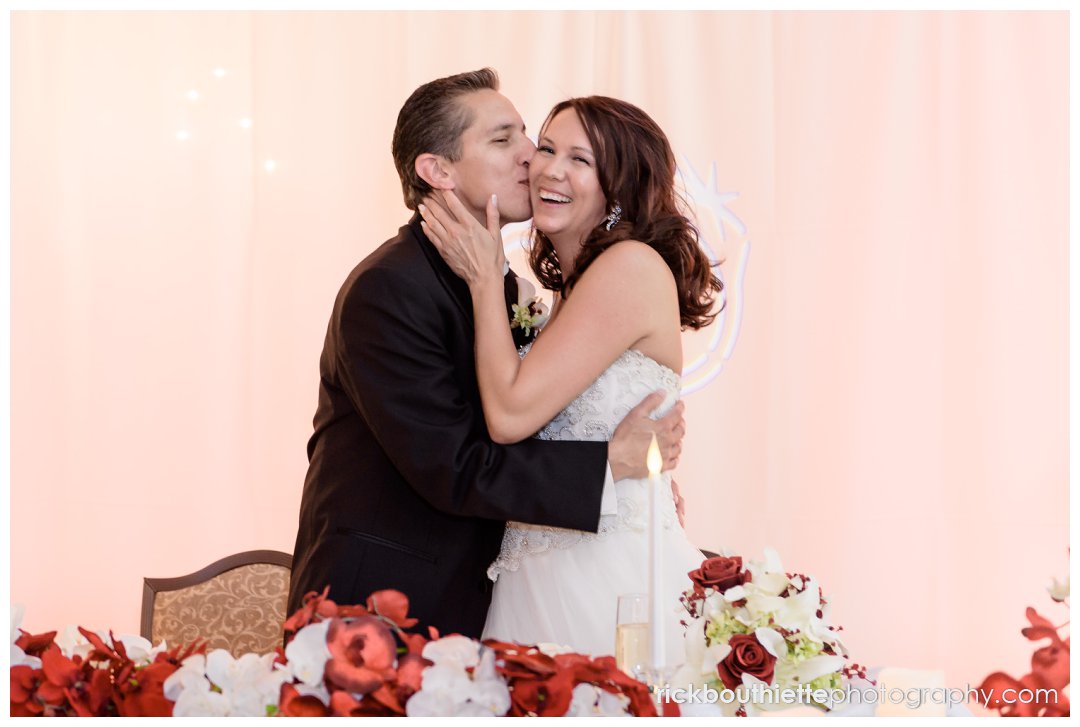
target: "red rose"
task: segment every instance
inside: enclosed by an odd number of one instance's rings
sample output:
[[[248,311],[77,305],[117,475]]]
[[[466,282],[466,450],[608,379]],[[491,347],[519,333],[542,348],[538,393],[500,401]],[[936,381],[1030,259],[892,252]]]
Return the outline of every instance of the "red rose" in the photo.
[[[742,684],[742,674],[748,674],[768,684],[772,682],[777,659],[763,647],[754,634],[739,634],[731,637],[728,643],[731,648],[730,652],[717,666],[718,675],[728,689],[734,690]]]
[[[742,560],[740,556],[731,557],[717,556],[703,561],[700,568],[688,573],[689,578],[695,583],[695,590],[708,588],[712,588],[722,593],[733,586],[742,585],[751,580],[751,573],[742,570]]]

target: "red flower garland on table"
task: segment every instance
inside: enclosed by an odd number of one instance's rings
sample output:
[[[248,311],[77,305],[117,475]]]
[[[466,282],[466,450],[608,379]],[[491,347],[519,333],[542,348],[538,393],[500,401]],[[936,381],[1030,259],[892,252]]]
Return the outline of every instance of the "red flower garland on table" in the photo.
[[[93,647],[88,656],[65,656],[55,642],[56,631],[38,635],[23,633],[15,642],[28,656],[40,658],[41,666],[37,667],[21,664],[11,667],[11,716],[171,716],[173,703],[165,697],[163,687],[164,681],[177,670],[183,660],[194,654],[205,652],[205,645],[194,644],[157,654],[150,664],[138,667],[128,656],[124,645],[110,634],[113,647],[107,646],[98,635],[80,627],[79,631]]]
[[[433,666],[444,675],[460,673],[466,684],[476,679],[495,689],[479,695],[469,709],[513,716],[550,716],[597,711],[626,711],[637,716],[656,716],[647,686],[616,669],[614,657],[543,653],[540,648],[490,640],[483,644],[457,635],[441,641],[438,632],[430,628],[427,635],[405,631],[418,623],[408,616],[408,599],[397,590],[374,592],[364,605],[337,605],[326,591],[306,594],[301,608],[284,623],[287,645],[272,655],[235,659],[221,650],[207,654],[206,645],[198,643],[132,659],[122,641],[109,634],[109,642],[85,628],[77,630],[90,643],[79,648],[87,655],[66,655],[56,641],[56,632],[34,635],[23,632],[15,642],[25,656],[10,670],[12,716],[169,716],[173,714],[251,714],[253,709],[284,716],[405,716],[407,703],[423,689],[425,670]],[[457,662],[458,653],[471,652],[471,662]],[[439,704],[440,695],[433,692],[426,704]],[[423,655],[430,644],[432,660]],[[448,659],[437,665],[432,659]]]
[[[646,685],[634,679],[617,668],[614,657],[608,656],[593,658],[579,654],[564,654],[548,655],[536,648],[490,639],[482,642],[497,653],[496,671],[506,679],[510,690],[512,707],[506,716],[563,716],[571,704],[574,687],[580,684],[592,684],[597,688],[612,694],[622,694],[630,699],[630,712],[636,716],[656,716],[656,708]]]

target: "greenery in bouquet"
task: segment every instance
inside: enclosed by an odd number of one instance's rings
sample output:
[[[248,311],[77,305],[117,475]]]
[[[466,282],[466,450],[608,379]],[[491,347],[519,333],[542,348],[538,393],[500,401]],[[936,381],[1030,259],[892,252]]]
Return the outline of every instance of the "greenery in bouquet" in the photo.
[[[828,624],[828,603],[814,578],[785,571],[776,552],[768,548],[762,561],[750,561],[744,569],[741,556],[720,556],[705,560],[700,568],[688,574],[694,586],[681,596],[688,615],[685,624],[686,661],[671,681],[673,687],[691,689],[704,687],[729,691],[717,703],[726,714],[744,716],[787,707],[796,702],[828,708],[828,700],[820,697],[843,688],[844,677],[866,677],[865,669],[848,661],[848,654],[839,636],[840,627]]]

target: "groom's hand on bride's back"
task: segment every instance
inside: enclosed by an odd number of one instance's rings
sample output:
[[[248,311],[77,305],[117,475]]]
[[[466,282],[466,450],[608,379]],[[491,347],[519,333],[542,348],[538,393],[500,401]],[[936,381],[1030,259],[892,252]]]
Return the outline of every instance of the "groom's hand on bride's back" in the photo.
[[[663,459],[663,471],[674,469],[678,463],[682,440],[685,433],[684,405],[680,400],[667,415],[654,422],[648,415],[662,403],[666,395],[662,392],[654,392],[628,413],[616,428],[608,448],[608,460],[614,480],[629,478],[642,478],[648,476],[646,458],[652,435],[656,434]]]

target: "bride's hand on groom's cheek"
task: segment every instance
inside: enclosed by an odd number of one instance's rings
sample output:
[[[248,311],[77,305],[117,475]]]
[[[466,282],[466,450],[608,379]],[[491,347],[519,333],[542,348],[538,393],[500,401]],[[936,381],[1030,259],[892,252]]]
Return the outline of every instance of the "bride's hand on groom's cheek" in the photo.
[[[453,272],[470,284],[487,279],[502,281],[505,260],[499,224],[500,218],[495,197],[489,198],[485,212],[487,220],[486,228],[469,212],[454,193],[448,190],[432,190],[431,194],[425,197],[418,210],[422,218],[421,228]]]

